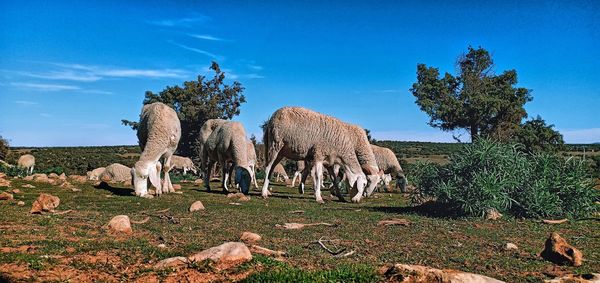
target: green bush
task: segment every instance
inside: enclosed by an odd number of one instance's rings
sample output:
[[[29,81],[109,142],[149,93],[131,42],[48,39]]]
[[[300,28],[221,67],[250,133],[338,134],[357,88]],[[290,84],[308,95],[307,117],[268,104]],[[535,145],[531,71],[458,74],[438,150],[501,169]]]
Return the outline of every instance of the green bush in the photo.
[[[473,144],[467,145],[459,152],[451,156],[451,161],[448,165],[442,166],[426,163],[415,164],[411,173],[412,181],[419,191],[413,201],[420,199],[434,199],[451,207],[466,215],[483,216],[488,209],[493,208],[501,212],[521,217],[537,218],[548,217],[584,217],[599,209],[595,203],[599,196],[598,191],[593,188],[593,181],[586,163],[576,158],[564,158],[558,155],[546,153],[532,154],[523,153],[518,145],[504,144],[482,139]]]
[[[16,166],[9,167],[2,164],[0,164],[0,172],[4,173],[8,176],[13,177],[17,176],[19,177],[23,177],[27,175],[27,173],[26,169],[20,168]]]

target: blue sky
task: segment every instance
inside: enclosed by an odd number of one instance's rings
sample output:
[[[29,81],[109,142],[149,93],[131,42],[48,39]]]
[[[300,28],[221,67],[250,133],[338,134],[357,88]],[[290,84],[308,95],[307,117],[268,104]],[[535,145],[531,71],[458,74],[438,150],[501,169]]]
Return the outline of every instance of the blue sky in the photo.
[[[287,105],[304,106],[369,128],[377,139],[436,141],[452,141],[451,134],[427,126],[428,116],[420,111],[408,90],[416,79],[416,64],[423,63],[454,74],[456,58],[470,45],[484,47],[493,53],[497,72],[515,68],[519,75],[519,85],[533,90],[534,100],[525,106],[531,116],[540,115],[563,133],[568,143],[600,142],[600,1],[467,1],[452,3],[441,1],[259,1],[254,3],[215,1],[183,1],[166,4],[160,1],[0,1],[0,134],[17,146],[104,145],[137,143],[135,132],[119,124],[122,118],[137,120],[145,90],[158,91],[206,73],[211,61],[216,59],[230,78],[240,81],[246,88],[247,101],[236,120],[243,122],[248,132],[261,137],[259,125],[277,109]]]

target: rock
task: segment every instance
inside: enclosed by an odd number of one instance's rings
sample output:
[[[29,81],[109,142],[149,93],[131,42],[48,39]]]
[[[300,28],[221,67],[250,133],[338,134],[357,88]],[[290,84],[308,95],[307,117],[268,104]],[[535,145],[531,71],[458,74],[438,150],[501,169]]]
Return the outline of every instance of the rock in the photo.
[[[180,257],[175,257],[169,258],[162,260],[155,265],[155,268],[158,269],[173,268],[175,267],[187,265],[189,263],[188,258],[179,256]]]
[[[600,283],[600,274],[596,273],[591,273],[593,274],[573,275],[567,275],[562,277],[558,277],[550,280],[546,280],[543,282],[550,283]]]
[[[200,262],[209,259],[215,262],[220,263],[241,263],[246,262],[252,260],[252,256],[250,251],[246,245],[240,242],[227,242],[223,244],[215,247],[213,247],[205,250],[193,255],[188,258],[191,261],[195,261]]]
[[[12,194],[6,192],[2,192],[1,194],[0,192],[0,200],[13,200],[14,198]]]
[[[25,204],[25,202],[23,201],[18,201],[17,204],[19,206],[24,206]]]
[[[507,243],[506,243],[504,247],[504,250],[508,251],[515,250],[515,251],[518,250],[518,246],[513,243],[509,243],[511,242]]]
[[[203,184],[203,180],[201,179],[197,179],[193,182],[196,186],[197,185]]]
[[[395,219],[383,220],[382,220],[378,222],[378,226],[388,226],[395,225],[408,226],[410,223],[411,222],[405,219],[393,218]]]
[[[0,179],[0,187],[10,187],[11,185],[11,181],[1,178]]]
[[[55,173],[50,173],[48,176],[48,178],[54,179],[58,179],[59,177],[59,175]]]
[[[261,236],[255,233],[250,232],[246,231],[247,232],[243,232],[240,238],[241,241],[247,244],[253,244],[259,242],[262,238]]]
[[[156,246],[163,249],[166,248],[166,245],[164,244],[160,244],[158,245]]]
[[[33,181],[33,175],[29,175],[25,177],[22,179],[25,181]]]
[[[128,216],[126,215],[119,215],[114,217],[113,217],[108,224],[108,227],[110,231],[118,233],[123,233],[130,234],[133,232],[131,226],[130,220]]]
[[[543,258],[554,263],[559,265],[568,264],[574,266],[579,266],[582,264],[583,256],[581,252],[577,249],[566,242],[558,233],[554,232],[550,236],[545,243],[545,248],[540,254]]]
[[[204,210],[205,208],[202,203],[201,201],[196,201],[190,206],[189,211],[192,212],[200,210]]]
[[[80,183],[86,183],[87,179],[87,176],[73,175],[69,175],[68,178],[69,179],[75,182]]]
[[[249,201],[250,199],[250,197],[245,195],[242,193],[229,193],[227,196],[227,198],[238,198],[239,201]]]
[[[55,208],[59,206],[60,202],[60,200],[58,197],[43,193],[33,202],[30,212],[30,213],[34,213],[53,212]]]
[[[20,194],[21,193],[20,189],[14,189],[10,191],[14,194]]]
[[[49,183],[49,179],[47,175],[45,174],[36,174],[32,175],[32,181],[40,183]]]
[[[181,190],[182,188],[180,184],[173,184],[173,189],[176,190]]]
[[[34,188],[36,187],[30,184],[25,184],[21,186],[24,188]]]
[[[63,174],[59,175],[58,179],[61,180],[66,181],[67,179],[67,175],[66,177],[65,173],[61,173]]]
[[[5,179],[7,176],[5,173],[1,172],[0,173],[0,179]]]
[[[71,182],[65,181],[61,184],[60,185],[61,188],[65,188],[70,189],[75,187],[70,183]]]
[[[416,265],[394,264],[396,265],[388,265],[383,267],[378,271],[389,281],[394,280],[394,279],[400,282],[423,283],[432,282],[457,283],[502,283],[502,281],[489,277],[481,275],[459,271],[453,270],[442,270],[424,266]]]
[[[501,218],[502,218],[503,215],[495,209],[494,208],[490,208],[486,210],[486,213],[485,218],[488,220],[497,220]]]

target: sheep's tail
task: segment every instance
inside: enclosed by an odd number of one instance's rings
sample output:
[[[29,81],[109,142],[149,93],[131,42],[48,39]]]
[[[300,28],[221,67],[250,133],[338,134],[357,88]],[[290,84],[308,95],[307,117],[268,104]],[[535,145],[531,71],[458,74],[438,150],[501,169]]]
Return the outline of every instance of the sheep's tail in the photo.
[[[270,129],[271,119],[269,119],[265,125],[265,126],[263,129],[263,138],[264,152],[265,162],[269,162],[269,157],[270,133]]]

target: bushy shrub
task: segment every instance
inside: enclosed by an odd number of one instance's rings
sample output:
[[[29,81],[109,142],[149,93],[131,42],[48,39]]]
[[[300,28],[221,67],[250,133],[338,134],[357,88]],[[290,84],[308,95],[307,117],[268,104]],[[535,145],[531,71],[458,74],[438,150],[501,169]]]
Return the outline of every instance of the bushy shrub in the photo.
[[[575,158],[566,159],[558,155],[546,153],[532,154],[523,153],[518,145],[504,144],[482,139],[473,144],[467,145],[459,152],[451,156],[451,162],[445,166],[423,163],[415,165],[411,173],[412,181],[418,189],[418,195],[412,199],[434,199],[439,202],[444,203],[466,215],[483,216],[488,208],[494,208],[501,212],[518,216],[534,218],[549,217],[580,217],[588,215],[599,208],[594,203],[599,197],[598,191],[594,189],[589,169],[582,160]]]
[[[17,167],[18,166],[7,166],[3,164],[0,164],[0,172],[5,173],[7,176],[14,177],[16,176],[23,177],[27,175],[27,173],[26,169]]]

